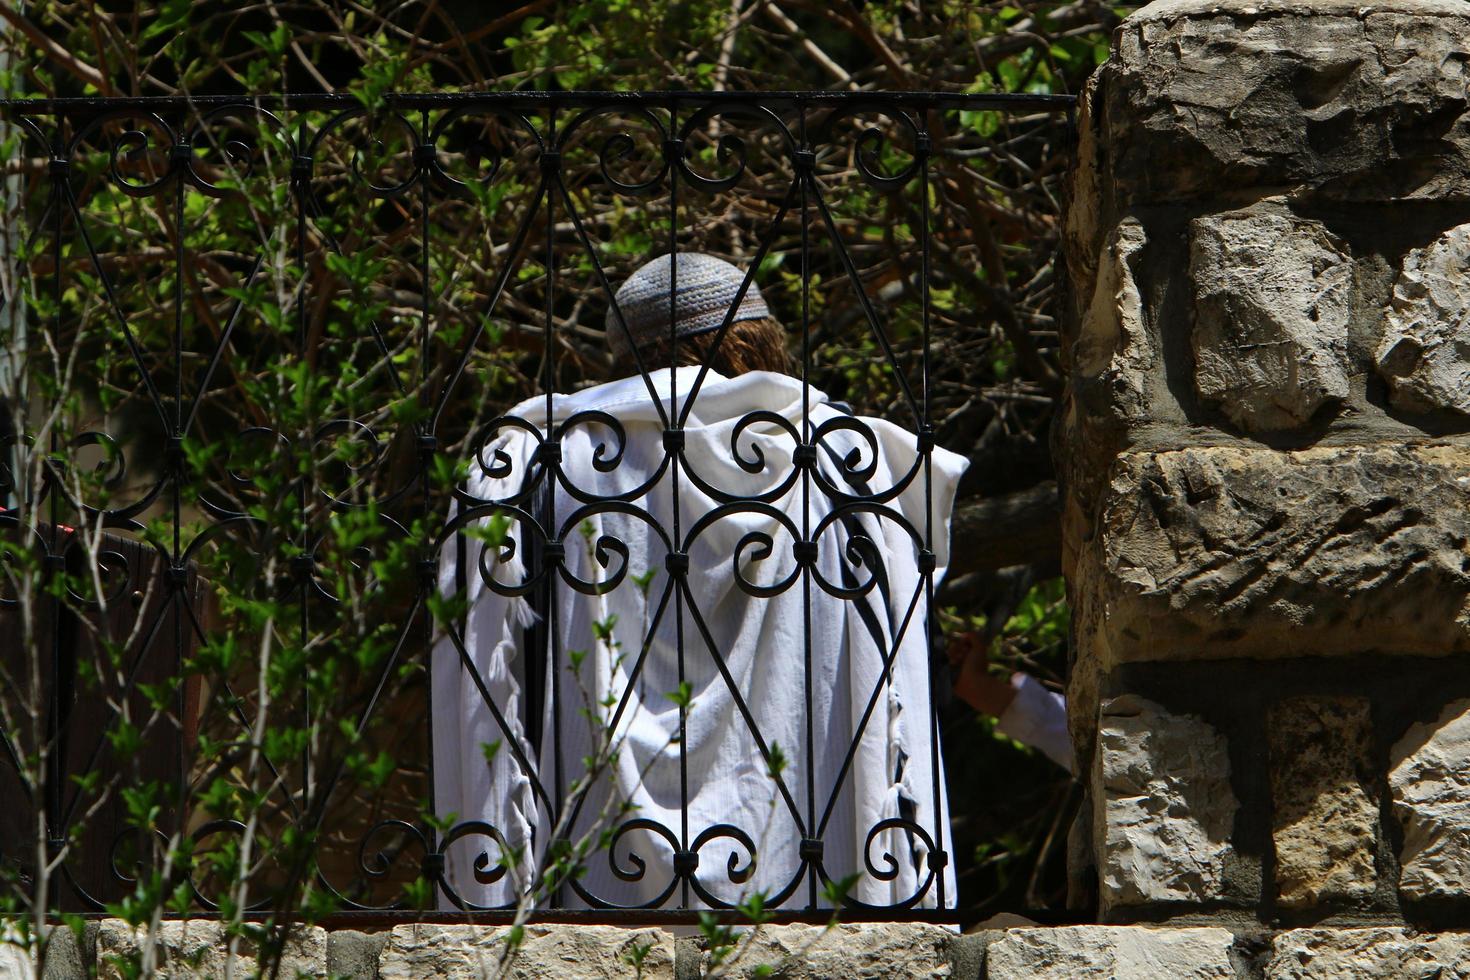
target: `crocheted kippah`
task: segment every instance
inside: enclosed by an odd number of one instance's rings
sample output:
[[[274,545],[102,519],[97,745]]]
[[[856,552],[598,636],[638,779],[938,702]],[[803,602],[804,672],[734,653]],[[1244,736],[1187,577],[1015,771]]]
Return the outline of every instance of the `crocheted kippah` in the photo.
[[[672,270],[678,281],[674,309],[676,335],[686,337],[719,329],[744,279],[744,273],[734,265],[707,253],[678,253],[677,266]],[[633,273],[616,292],[616,301],[627,327],[625,334],[610,306],[605,321],[609,347],[616,358],[622,358],[629,353],[629,334],[634,346],[641,347],[667,337],[669,333],[670,255],[664,255],[645,264]],[[753,280],[745,293],[731,322],[765,318],[770,312]]]

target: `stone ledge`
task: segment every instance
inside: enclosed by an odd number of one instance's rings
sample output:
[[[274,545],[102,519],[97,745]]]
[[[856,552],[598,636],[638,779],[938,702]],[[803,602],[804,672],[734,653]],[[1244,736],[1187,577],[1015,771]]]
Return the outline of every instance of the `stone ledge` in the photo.
[[[1470,933],[1420,933],[1400,927],[1316,928],[1237,936],[1223,927],[1089,926],[1011,928],[962,936],[942,927],[918,923],[867,923],[836,926],[767,926],[720,975],[741,978],[765,975],[794,980],[898,980],[917,977],[991,980],[1399,980],[1404,977],[1470,977]],[[330,976],[361,980],[396,977],[481,977],[480,963],[502,943],[506,927],[419,924],[379,933],[309,929],[291,945],[283,976]],[[526,943],[506,976],[521,978],[675,978],[693,980],[710,975],[708,954],[695,939],[675,939],[670,930],[589,925],[528,926]],[[224,947],[221,925],[211,920],[165,923],[158,937],[168,963],[157,975],[177,979],[223,977]],[[96,926],[98,976],[111,976],[104,957],[139,950],[142,938],[121,920],[104,920]],[[66,957],[47,965],[46,980],[81,980],[94,965],[90,956]],[[24,955],[15,947],[0,943],[0,980],[33,980]],[[634,944],[648,946],[640,971],[624,956]],[[254,961],[236,960],[234,976],[252,976]]]
[[[1365,0],[1311,0],[1310,4],[1298,0],[1156,0],[1129,16],[1132,23],[1172,21],[1181,17],[1193,18],[1223,16],[1246,18],[1283,15],[1302,16],[1345,16],[1359,18],[1385,13],[1402,13],[1417,16],[1445,16],[1464,17],[1470,14],[1462,0],[1390,0],[1376,3]]]
[[[522,980],[601,980],[636,977],[642,980],[681,980],[712,975],[711,956],[701,940],[679,939],[668,929],[563,924],[526,926],[524,942],[502,975],[498,960],[509,928],[463,924],[406,924],[378,933],[312,928],[297,932],[288,945],[281,976],[390,980],[416,977],[475,978],[501,975]],[[721,966],[720,977],[778,976],[793,980],[839,977],[867,980],[917,977],[979,979],[987,936],[962,936],[945,927],[922,923],[846,924],[833,927],[797,925],[763,927]],[[223,977],[229,954],[222,924],[215,920],[166,921],[152,938],[159,976],[183,980]],[[147,933],[116,919],[105,919],[88,929],[96,935],[95,953],[70,942],[55,950],[43,976],[47,980],[126,976],[122,961],[138,957],[149,943]],[[0,943],[0,980],[34,980],[26,955],[17,946]],[[243,943],[231,965],[234,976],[252,976],[256,971],[255,949]]]
[[[823,980],[832,976],[862,980],[893,977],[936,978],[953,976],[950,949],[957,935],[941,926],[925,924],[840,924],[831,929],[815,925],[768,926],[761,929],[727,960],[725,976],[744,978],[775,976],[788,980]],[[706,950],[701,955],[699,976],[707,975],[713,959]]]
[[[1279,934],[1272,941],[1270,959],[1265,968],[1265,980],[1374,980],[1378,978],[1456,978],[1470,976],[1470,937],[1463,933],[1417,933],[1409,929],[1384,927],[1353,929],[1302,929]]]
[[[509,928],[468,925],[441,925],[419,924],[394,927],[378,960],[377,975],[381,980],[403,980],[431,976],[454,980],[478,980],[482,977],[503,975],[521,980],[605,980],[634,976],[647,980],[675,980],[675,938],[670,931],[652,928],[636,929],[594,925],[526,925],[522,944],[508,962],[508,971],[500,972]]]
[[[1076,926],[1057,928],[1011,929],[987,949],[986,980],[1145,980],[1237,980],[1230,956],[1235,937],[1222,928],[1165,929],[1144,927]]]
[[[119,919],[104,919],[98,925],[96,941],[96,974],[99,980],[117,980],[130,975],[122,963],[149,955],[161,976],[172,978],[225,977],[227,961],[234,976],[249,976],[255,974],[256,950],[252,944],[241,940],[232,959],[223,923],[217,920],[203,919],[165,921],[152,933],[138,929]],[[282,955],[281,976],[327,978],[327,933],[322,927],[293,930]]]

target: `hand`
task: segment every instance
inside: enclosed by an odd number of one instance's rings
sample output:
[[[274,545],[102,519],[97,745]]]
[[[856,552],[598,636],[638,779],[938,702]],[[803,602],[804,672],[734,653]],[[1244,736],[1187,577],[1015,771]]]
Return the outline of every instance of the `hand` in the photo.
[[[1014,689],[1007,681],[990,673],[988,669],[988,643],[981,633],[972,631],[950,635],[946,652],[952,670],[956,671],[953,687],[954,694],[980,712],[995,716],[1003,714],[1015,696]]]

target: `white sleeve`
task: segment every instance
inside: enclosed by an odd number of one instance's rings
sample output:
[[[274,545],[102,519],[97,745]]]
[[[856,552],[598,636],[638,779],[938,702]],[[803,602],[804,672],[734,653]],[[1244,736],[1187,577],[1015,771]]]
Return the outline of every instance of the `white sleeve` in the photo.
[[[1032,676],[1017,671],[1010,679],[1016,695],[998,720],[997,730],[1012,739],[1039,750],[1049,758],[1070,772],[1074,772],[1073,750],[1067,725],[1065,697],[1050,690]]]
[[[501,905],[516,901],[534,869],[534,827],[538,815],[529,777],[515,751],[535,765],[535,758],[524,730],[522,696],[524,665],[519,647],[522,629],[530,623],[531,609],[524,599],[502,595],[486,585],[479,560],[486,543],[473,539],[465,541],[464,586],[466,609],[461,621],[439,624],[431,655],[432,747],[435,810],[440,819],[453,815],[456,829],[471,821],[489,823],[520,856],[519,865],[495,883],[480,884],[473,862],[482,851],[490,857],[493,867],[502,861],[515,863],[483,833],[474,833],[445,851],[445,877],[462,900],[481,905]],[[458,594],[457,547],[467,528],[446,539],[441,552],[438,587],[445,598]],[[511,561],[486,563],[496,581],[506,584],[519,582],[526,572],[520,557],[526,552],[523,539]],[[502,488],[482,482],[471,489],[490,498],[504,494]],[[508,449],[521,466],[530,453],[513,444]],[[502,727],[486,703],[486,696],[498,707],[509,731]],[[440,910],[454,910],[449,898],[441,894]],[[450,511],[451,522],[460,509],[456,503]],[[498,749],[487,757],[487,745],[498,745]]]
[[[928,524],[932,519],[932,546],[936,559],[934,582],[936,588],[943,579],[950,562],[950,540],[951,520],[959,481],[970,463],[965,457],[937,446],[932,449],[928,486],[923,473],[918,474],[905,490],[886,505],[901,513],[922,537]],[[895,480],[905,474],[917,458],[916,443],[918,436],[887,420],[858,415],[857,420],[870,430],[877,442],[878,451],[892,472],[891,477]],[[859,441],[851,446],[861,454],[869,452],[868,447]]]

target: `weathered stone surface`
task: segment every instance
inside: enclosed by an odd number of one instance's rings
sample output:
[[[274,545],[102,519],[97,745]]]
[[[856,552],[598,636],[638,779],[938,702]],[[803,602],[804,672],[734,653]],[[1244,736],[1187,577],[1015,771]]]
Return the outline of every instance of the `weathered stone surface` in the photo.
[[[1084,93],[1077,103],[1076,146],[1073,165],[1068,174],[1068,195],[1062,223],[1062,243],[1067,255],[1066,270],[1073,281],[1073,290],[1062,299],[1071,302],[1062,326],[1075,330],[1096,293],[1093,287],[1104,252],[1103,239],[1120,221],[1118,216],[1110,213],[1108,189],[1103,182],[1107,159],[1101,142],[1103,135],[1099,114],[1102,107],[1098,86],[1101,72],[1094,72],[1085,83]]]
[[[1070,491],[1064,505],[1061,524],[1064,569],[1070,567],[1090,499],[1101,482],[1113,448],[1129,426],[1147,423],[1154,393],[1167,387],[1162,356],[1143,315],[1144,303],[1137,271],[1148,246],[1142,225],[1134,219],[1120,221],[1106,242],[1069,247],[1068,267],[1079,304],[1073,333],[1067,394],[1058,419],[1058,432],[1072,449],[1058,469]],[[1069,227],[1079,222],[1080,206],[1072,209]]]
[[[1463,271],[1470,266],[1470,225],[1462,225],[1449,231],[1424,248],[1411,250],[1404,259],[1387,314],[1384,335],[1376,351],[1377,370],[1389,385],[1392,405],[1410,412],[1446,410],[1470,416],[1470,288]]]
[[[1159,902],[1207,902],[1223,894],[1225,865],[1237,804],[1229,781],[1230,767],[1225,738],[1198,717],[1172,715],[1145,699],[1127,695],[1102,704],[1093,774],[1094,844],[1098,852],[1099,890],[1104,918],[1113,907]]]
[[[1396,814],[1404,830],[1399,888],[1405,899],[1462,898],[1470,894],[1470,699],[1451,703],[1433,724],[1414,724],[1391,750],[1389,784]]]
[[[1235,980],[1229,953],[1234,939],[1228,930],[1216,928],[1159,929],[1142,927],[1074,926],[1059,928],[1014,929],[990,945],[987,952],[987,980]]]
[[[761,967],[772,968],[770,975],[789,980],[823,980],[834,977],[856,980],[880,980],[951,976],[948,947],[956,937],[943,927],[919,923],[878,923],[870,924],[840,924],[831,928],[813,925],[763,926],[725,961],[726,975],[751,978],[762,975]],[[706,971],[711,961],[708,951],[703,956]]]
[[[346,978],[350,980],[376,980],[380,955],[389,937],[388,933],[364,933],[346,929],[333,931],[328,935],[327,956],[328,973],[334,978]]]
[[[951,967],[951,976],[956,980],[986,980],[984,966],[986,951],[991,943],[1004,935],[1000,928],[991,925],[995,917],[983,923],[979,931],[970,931],[953,937],[948,950],[948,956]]]
[[[1084,316],[1073,353],[1077,375],[1075,384],[1091,410],[1135,420],[1142,420],[1148,412],[1148,392],[1158,360],[1156,348],[1144,323],[1142,301],[1134,267],[1146,243],[1143,226],[1134,219],[1126,219],[1116,227],[1098,266],[1093,296]]]
[[[80,939],[67,926],[52,926],[48,934],[43,980],[81,980],[91,975],[88,966],[92,961],[95,950],[90,948],[95,943],[89,943],[87,937],[88,929],[95,935],[95,922],[84,929]]]
[[[1360,929],[1300,929],[1279,934],[1273,938],[1271,955],[1265,971],[1266,980],[1465,980],[1470,977],[1470,939],[1463,933],[1415,933],[1399,928],[1364,928]]]
[[[1252,186],[1311,188],[1313,192],[1365,199],[1470,197],[1470,129],[1466,116],[1467,63],[1460,55],[1470,43],[1470,10],[1450,0],[1419,2],[1299,4],[1242,0],[1191,2],[1153,3],[1124,22],[1117,35],[1114,60],[1101,70],[1115,192],[1124,200],[1160,202]]]
[[[394,927],[379,960],[380,980],[433,976],[450,980],[478,980],[483,976],[506,976],[520,980],[600,980],[638,976],[646,980],[674,980],[675,939],[670,932],[660,929],[627,929],[609,926],[573,925],[527,926],[522,944],[509,961],[507,973],[498,973],[507,929],[503,927],[416,924]],[[633,964],[642,950],[641,969]]]
[[[675,939],[675,969],[674,980],[701,980],[703,973],[701,966],[702,953],[704,941],[702,937],[691,935],[682,935]]]
[[[1202,216],[1191,223],[1190,276],[1194,285],[1195,323],[1193,334],[1196,388],[1202,400],[1217,407],[1236,427],[1255,432],[1288,429],[1305,423],[1324,407],[1346,399],[1351,365],[1347,351],[1352,269],[1346,250],[1317,222],[1298,218],[1279,205],[1264,203],[1240,210]]]
[[[1114,468],[1098,527],[1074,574],[1080,671],[1106,671],[1125,661],[1172,659],[1267,658],[1368,653],[1434,656],[1470,650],[1470,450],[1446,445],[1403,445],[1376,447],[1321,447],[1295,452],[1233,447],[1200,447],[1169,452],[1121,454]]]
[[[1300,697],[1273,704],[1268,719],[1277,895],[1280,905],[1290,908],[1310,907],[1324,901],[1362,899],[1373,895],[1377,880],[1375,858],[1378,829],[1378,804],[1372,791],[1371,732],[1370,704],[1366,698],[1340,697]]]
[[[1300,0],[1250,0],[1238,3],[1219,0],[1154,0],[1135,13],[1131,19],[1137,21],[1167,21],[1182,17],[1216,16],[1234,10],[1244,17],[1260,17],[1287,14],[1300,15],[1307,14],[1358,17],[1388,11],[1425,16],[1465,16],[1464,0],[1390,0],[1368,5],[1360,0],[1311,0],[1307,4]]]
[[[256,949],[242,939],[232,960],[228,953],[228,940],[221,922],[204,919],[164,921],[152,937],[119,919],[106,919],[100,923],[97,936],[97,976],[105,980],[129,975],[119,968],[119,961],[139,963],[144,955],[144,943],[150,939],[156,943],[154,961],[158,969],[157,976],[165,978],[218,978],[226,976],[227,962],[232,976],[247,977],[257,974]],[[320,928],[295,929],[282,954],[280,976],[326,977],[326,931]]]
[[[1102,699],[1135,689],[1170,705],[1182,681],[1143,661],[1460,656],[1470,652],[1470,446],[1463,435],[1443,436],[1451,410],[1470,418],[1470,341],[1460,353],[1456,325],[1470,318],[1470,287],[1460,294],[1456,268],[1470,267],[1470,230],[1442,233],[1470,193],[1470,3],[1462,0],[1319,0],[1160,0],[1131,15],[1114,35],[1114,58],[1089,80],[1077,117],[1080,131],[1063,238],[1070,284],[1060,332],[1068,382],[1054,435],[1063,501],[1063,563],[1074,613],[1075,659],[1068,683],[1069,714],[1079,755],[1093,770],[1086,846],[1076,848],[1075,868],[1090,862],[1103,907],[1118,918],[1155,918],[1194,905],[1242,905],[1256,886],[1290,910],[1322,903],[1381,911],[1388,882],[1374,878],[1385,844],[1373,798],[1384,774],[1366,771],[1355,708],[1276,724],[1273,831],[1274,859],[1256,848],[1267,814],[1242,814],[1240,854],[1228,850],[1231,825],[1194,837],[1207,856],[1191,870],[1193,848],[1141,829],[1178,787],[1141,779],[1108,793],[1102,773],[1117,750]],[[1188,670],[1206,688],[1216,676],[1249,685],[1245,664]],[[1409,695],[1402,689],[1370,694],[1382,725]],[[1437,879],[1451,881],[1456,859],[1444,838]],[[1374,365],[1392,387],[1396,410],[1384,412]],[[1285,662],[1271,672],[1294,686],[1307,668]],[[1450,788],[1434,776],[1435,805],[1449,805]],[[1290,757],[1293,724],[1307,757]],[[1149,901],[1177,907],[1123,911]],[[1325,675],[1349,668],[1320,662]]]

